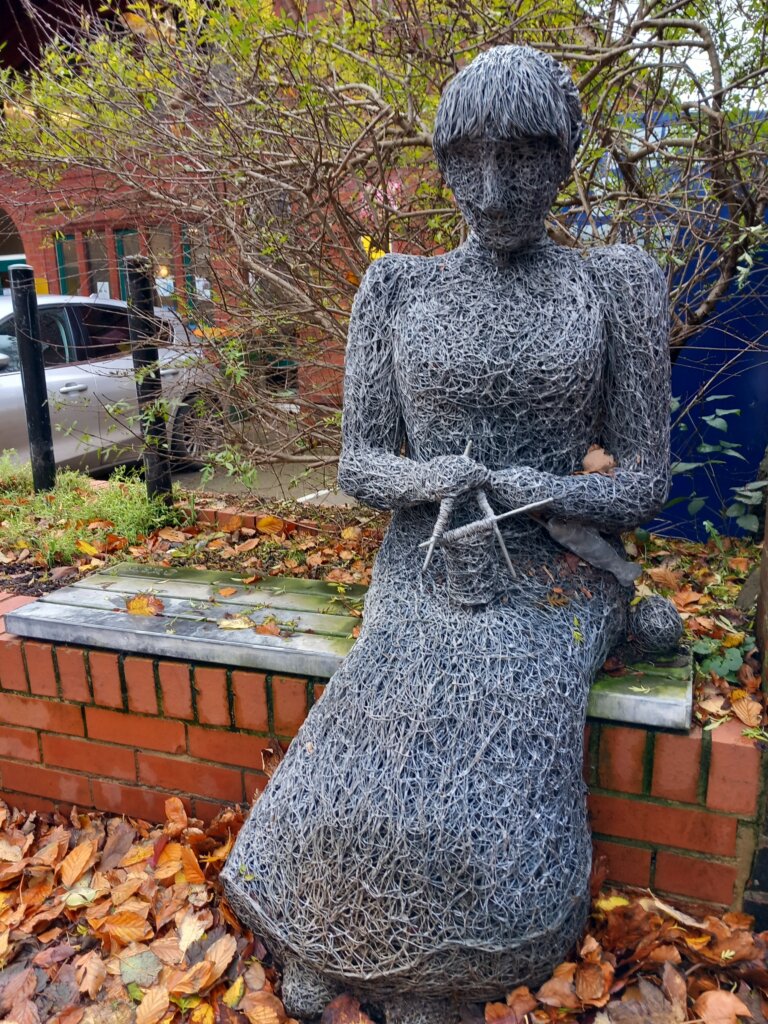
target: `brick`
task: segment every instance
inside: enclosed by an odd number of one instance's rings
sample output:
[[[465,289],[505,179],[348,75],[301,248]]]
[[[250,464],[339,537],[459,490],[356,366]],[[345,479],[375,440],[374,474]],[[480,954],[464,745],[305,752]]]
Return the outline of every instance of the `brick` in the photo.
[[[25,641],[23,645],[30,690],[31,694],[53,697],[58,696],[58,688],[53,661],[52,646],[48,644]]]
[[[313,689],[313,703],[317,703],[321,698],[326,688],[326,684],[314,684]],[[585,735],[585,743],[588,741]],[[587,730],[590,728],[587,726]]]
[[[198,719],[201,724],[230,726],[230,718],[227,691],[226,670],[221,668],[213,668],[196,666],[194,670],[194,677],[197,713]]]
[[[192,719],[193,715],[191,682],[190,677],[190,667],[187,663],[159,661],[158,666],[158,672],[162,697],[164,715],[171,718]]]
[[[245,786],[245,795],[248,803],[252,803],[256,797],[264,791],[268,782],[267,776],[262,772],[252,772],[246,771],[244,776]]]
[[[650,885],[651,851],[602,840],[598,840],[594,842],[595,853],[606,857],[609,869],[608,880],[617,883],[641,887],[646,887]]]
[[[235,724],[240,728],[261,732],[267,732],[269,728],[266,687],[266,676],[261,673],[237,670],[232,672],[232,683],[234,699],[234,708]]]
[[[165,820],[165,803],[167,796],[161,793],[152,791],[142,787],[129,786],[116,782],[94,779],[92,783],[93,795],[93,805],[100,810],[143,819],[152,822],[161,822]],[[181,797],[188,813],[192,813],[189,799]]]
[[[45,797],[56,801],[83,806],[91,806],[91,797],[89,779],[83,776],[73,775],[69,772],[7,761],[1,761],[0,765],[2,772],[3,786],[11,790]]]
[[[26,697],[0,693],[0,723],[41,729],[53,732],[83,736],[84,730],[81,708],[75,705],[33,697]]]
[[[760,754],[753,741],[742,735],[743,724],[735,719],[712,731],[712,744],[706,802],[709,808],[752,817],[756,812],[760,783]]]
[[[195,520],[198,525],[214,525],[216,522],[216,509],[196,508],[195,513]]]
[[[139,752],[138,756],[139,770],[139,780],[150,786],[174,790],[227,801],[240,802],[243,798],[243,787],[241,771],[185,758],[173,758]]]
[[[216,729],[208,729],[196,726],[188,726],[189,752],[192,756],[211,761],[261,770],[262,766],[261,751],[270,745],[270,740],[231,731]]]
[[[43,759],[46,765],[67,768],[94,776],[104,776],[132,781],[136,780],[136,770],[133,751],[127,748],[108,745],[88,740],[43,734],[42,739]]]
[[[87,679],[85,661],[85,651],[79,648],[55,647],[55,655],[63,699],[87,703],[91,703],[91,697]]]
[[[301,677],[273,676],[272,681],[272,688],[274,712],[274,729],[277,734],[291,737],[295,736],[307,713],[307,681]]]
[[[242,514],[235,508],[222,508],[215,511],[215,521],[217,526],[221,529],[227,531],[233,531],[240,528],[245,525],[253,527],[253,523],[246,523],[246,519],[251,517],[247,517]]]
[[[591,794],[589,802],[593,831],[603,838],[616,837],[675,847],[720,856],[733,856],[735,852],[737,819],[693,809],[670,807],[640,800],[632,800],[606,794]]]
[[[688,735],[675,735],[661,732],[656,734],[654,746],[654,759],[651,791],[653,796],[688,803],[696,803],[701,766],[702,734],[700,729],[696,728]]]
[[[117,712],[98,708],[86,708],[87,735],[91,738],[133,747],[144,748],[172,753],[182,753],[185,749],[184,725],[180,722]]]
[[[654,888],[671,894],[692,897],[703,901],[729,905],[733,903],[734,887],[737,877],[737,870],[735,866],[698,858],[684,856],[666,851],[658,851],[656,861]]]
[[[120,709],[123,707],[123,700],[118,657],[113,652],[89,650],[88,657],[94,701],[97,705]]]
[[[0,726],[0,755],[17,759],[38,762],[40,761],[38,733],[30,729],[16,728],[8,726]]]
[[[637,794],[642,793],[644,772],[646,747],[648,735],[645,729],[611,726],[603,726],[600,733],[598,768],[598,783],[601,787],[622,792]]]
[[[56,811],[56,802],[43,798],[1,789],[0,796],[11,808],[17,808],[26,812],[37,811],[41,813],[51,814]]]
[[[151,659],[136,657],[125,657],[123,665],[124,674],[126,682],[128,707],[131,712],[153,715],[158,715],[158,708],[153,663]]]
[[[194,810],[194,816],[208,823],[229,805],[224,803],[208,800],[198,797],[193,800]]]
[[[28,683],[22,655],[22,647],[20,639],[12,638],[0,646],[0,686],[6,690],[24,692],[28,692]]]

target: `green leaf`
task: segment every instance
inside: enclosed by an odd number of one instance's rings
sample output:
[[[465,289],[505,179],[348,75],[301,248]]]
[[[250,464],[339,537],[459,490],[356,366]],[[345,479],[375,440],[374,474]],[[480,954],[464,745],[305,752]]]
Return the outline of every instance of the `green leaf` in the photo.
[[[728,431],[728,424],[726,420],[713,414],[712,416],[705,416],[701,418],[713,428],[722,431]]]
[[[671,474],[676,475],[689,472],[704,465],[704,463],[698,462],[676,462],[671,465]]]
[[[734,517],[743,516],[746,511],[746,506],[740,502],[733,502],[725,511],[725,516],[733,518]]]
[[[757,517],[753,514],[748,514],[737,517],[737,524],[749,532],[756,532],[759,528],[759,522]]]
[[[705,505],[705,498],[697,497],[689,502],[687,509],[688,514],[692,516],[697,514]]]

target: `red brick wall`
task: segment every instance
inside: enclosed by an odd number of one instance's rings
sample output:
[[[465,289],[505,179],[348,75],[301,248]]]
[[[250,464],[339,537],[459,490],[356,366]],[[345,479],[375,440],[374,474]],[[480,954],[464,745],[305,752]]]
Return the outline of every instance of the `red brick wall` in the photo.
[[[46,810],[71,804],[160,820],[168,793],[179,793],[192,813],[208,819],[224,804],[250,800],[266,783],[261,754],[274,734],[287,744],[324,688],[305,679],[22,640],[3,632],[0,617],[0,795],[12,804]],[[758,747],[742,736],[740,722],[730,722],[709,733],[693,730],[689,735],[593,722],[588,728],[585,766],[596,849],[607,856],[611,881],[652,888],[662,894],[719,905],[740,906],[753,855],[762,796],[763,765]],[[0,616],[30,599],[0,595]]]

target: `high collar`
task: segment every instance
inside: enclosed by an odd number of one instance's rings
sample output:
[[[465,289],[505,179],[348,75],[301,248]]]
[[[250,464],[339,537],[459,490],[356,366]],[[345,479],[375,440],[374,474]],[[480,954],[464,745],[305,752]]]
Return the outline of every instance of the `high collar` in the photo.
[[[504,249],[492,249],[483,244],[475,232],[471,232],[461,247],[468,255],[482,263],[502,269],[530,256],[535,255],[551,247],[555,244],[543,230],[540,238],[516,248]]]

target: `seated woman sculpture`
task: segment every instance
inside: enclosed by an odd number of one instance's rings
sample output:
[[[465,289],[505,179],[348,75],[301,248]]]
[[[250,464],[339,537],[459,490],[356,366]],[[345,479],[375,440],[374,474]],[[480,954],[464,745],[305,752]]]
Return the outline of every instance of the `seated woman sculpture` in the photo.
[[[336,991],[351,990],[392,1024],[454,1024],[461,1002],[497,998],[518,984],[538,985],[567,954],[587,919],[591,848],[581,764],[588,689],[608,653],[625,631],[630,587],[563,549],[547,528],[547,519],[577,523],[620,551],[617,534],[656,514],[668,491],[669,407],[666,286],[659,267],[636,246],[616,245],[582,251],[552,243],[544,220],[567,174],[583,128],[577,93],[565,68],[528,47],[503,46],[479,55],[445,88],[433,132],[436,160],[470,229],[466,243],[432,259],[392,253],[371,264],[355,299],[347,352],[340,485],[363,503],[394,513],[372,575],[360,638],[311,712],[240,834],[222,876],[227,897],[240,917],[269,941],[285,968],[283,995],[289,1013],[311,1018]],[[507,558],[493,532],[455,528],[548,498],[537,511],[498,520]],[[601,445],[617,462],[610,474],[582,473],[582,462],[591,445]],[[425,567],[423,541],[432,535],[441,504],[447,532]]]

